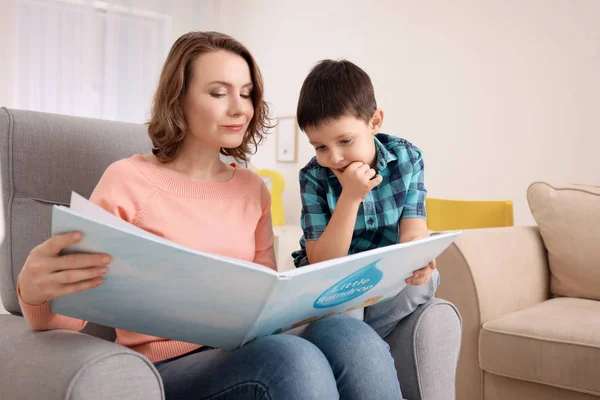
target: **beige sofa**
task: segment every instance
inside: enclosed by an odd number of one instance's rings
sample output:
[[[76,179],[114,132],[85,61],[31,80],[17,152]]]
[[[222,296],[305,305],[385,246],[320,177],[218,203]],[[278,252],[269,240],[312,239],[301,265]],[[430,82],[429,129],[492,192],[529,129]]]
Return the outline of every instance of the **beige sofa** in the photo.
[[[558,187],[539,182],[531,185],[527,193],[529,205],[538,226],[467,230],[437,260],[443,283],[438,290],[437,296],[455,303],[463,316],[463,339],[457,374],[457,400],[519,400],[600,399],[600,187],[572,186]]]

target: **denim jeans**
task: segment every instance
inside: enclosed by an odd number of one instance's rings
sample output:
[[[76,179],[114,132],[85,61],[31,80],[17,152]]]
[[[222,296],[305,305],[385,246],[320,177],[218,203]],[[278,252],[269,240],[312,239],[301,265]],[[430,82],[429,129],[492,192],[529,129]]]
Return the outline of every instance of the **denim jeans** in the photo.
[[[212,349],[194,352],[155,364],[162,378],[167,400],[230,400],[314,400],[344,399],[353,400],[397,400],[402,398],[393,359],[388,346],[374,330],[362,321],[345,316],[337,316],[321,320],[309,326],[296,336],[285,334],[263,337],[235,351]]]

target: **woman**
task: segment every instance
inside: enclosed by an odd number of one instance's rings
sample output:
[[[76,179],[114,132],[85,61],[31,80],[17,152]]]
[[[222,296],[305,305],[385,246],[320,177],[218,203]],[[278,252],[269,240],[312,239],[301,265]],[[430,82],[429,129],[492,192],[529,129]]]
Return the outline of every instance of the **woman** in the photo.
[[[269,194],[261,179],[251,171],[222,163],[220,154],[233,156],[244,161],[248,152],[261,141],[268,124],[268,110],[263,98],[262,78],[253,57],[243,45],[226,35],[213,32],[191,32],[180,37],[173,46],[164,65],[155,97],[148,132],[154,146],[152,154],[137,155],[115,162],[107,169],[89,200],[127,221],[170,240],[198,250],[255,262],[270,268],[275,268]],[[397,399],[401,397],[393,361],[386,343],[364,322],[347,317],[335,317],[320,321],[306,328],[301,336],[279,335],[261,338],[236,351],[227,351],[117,329],[117,342],[141,353],[154,362],[163,380],[167,399]],[[110,254],[59,255],[61,250],[80,241],[82,234],[75,232],[53,237],[32,250],[19,276],[18,293],[23,314],[33,330],[61,329],[82,330],[86,321],[50,313],[49,302],[57,297],[101,285],[110,263]]]

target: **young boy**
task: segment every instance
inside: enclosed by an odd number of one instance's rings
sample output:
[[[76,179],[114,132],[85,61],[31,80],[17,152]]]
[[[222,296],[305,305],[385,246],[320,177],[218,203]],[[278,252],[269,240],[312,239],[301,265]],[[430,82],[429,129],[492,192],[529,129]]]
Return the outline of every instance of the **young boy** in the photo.
[[[304,234],[300,241],[301,249],[292,254],[297,267],[402,242],[407,242],[429,236],[426,223],[424,169],[421,151],[406,140],[378,133],[385,115],[377,106],[371,81],[367,73],[349,61],[324,60],[317,64],[306,78],[301,89],[297,110],[298,123],[315,149],[317,155],[299,172],[302,206],[301,224]],[[396,327],[398,322],[432,297],[439,283],[439,276],[433,260],[429,265],[417,271],[406,281],[408,285],[393,300],[365,308],[364,319],[384,338]]]

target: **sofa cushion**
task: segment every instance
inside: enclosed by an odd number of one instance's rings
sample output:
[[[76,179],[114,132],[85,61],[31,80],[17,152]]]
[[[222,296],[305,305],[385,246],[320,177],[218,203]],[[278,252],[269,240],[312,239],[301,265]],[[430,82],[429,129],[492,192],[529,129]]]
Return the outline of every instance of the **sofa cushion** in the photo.
[[[553,186],[547,183],[537,182],[528,187],[527,195],[531,211],[539,227],[548,254],[551,277],[550,291],[553,295],[584,298],[600,300],[600,187],[578,185],[564,186]]]
[[[528,381],[540,383],[582,392],[600,395],[600,318],[600,301],[571,298],[555,298],[539,304],[485,323],[481,331],[479,347],[480,363],[481,368],[490,373]]]

